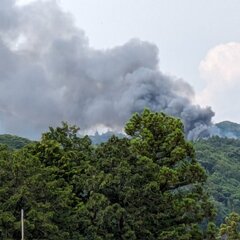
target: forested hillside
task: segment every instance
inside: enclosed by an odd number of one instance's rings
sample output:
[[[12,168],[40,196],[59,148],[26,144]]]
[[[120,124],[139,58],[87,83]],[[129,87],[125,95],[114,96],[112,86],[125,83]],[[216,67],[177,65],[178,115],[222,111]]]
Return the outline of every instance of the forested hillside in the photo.
[[[215,125],[219,130],[219,135],[221,136],[230,137],[228,138],[233,138],[237,139],[240,138],[240,124],[228,121],[224,121],[216,124]]]
[[[31,141],[28,139],[17,136],[12,135],[8,134],[3,134],[1,135],[0,136],[0,144],[4,144],[8,146],[11,149],[19,149],[30,143]]]
[[[214,137],[207,140],[201,140],[195,143],[194,146],[196,151],[196,155],[198,160],[202,165],[206,169],[208,176],[207,184],[210,191],[216,202],[216,205],[218,209],[218,223],[220,223],[226,214],[232,211],[240,212],[240,148],[240,140],[224,138]]]
[[[20,210],[25,209],[25,233],[26,239],[77,240],[83,239],[88,240],[146,240],[166,240],[215,239],[218,233],[214,223],[215,210],[204,186],[206,179],[205,172],[195,159],[193,146],[185,140],[181,121],[161,113],[154,113],[146,110],[140,115],[135,113],[125,126],[125,130],[129,137],[121,139],[113,137],[107,142],[97,146],[92,145],[89,137],[81,137],[77,136],[78,128],[69,126],[64,123],[62,127],[52,128],[42,136],[41,140],[15,151],[10,151],[2,144],[0,151],[0,233],[1,239],[20,239]]]
[[[64,123],[62,127],[52,128],[37,142],[32,142],[26,139],[8,135],[1,135],[2,143],[6,144],[0,146],[0,239],[20,239],[20,209],[25,209],[25,220],[26,236],[30,239],[39,239],[103,240],[128,239],[191,240],[240,239],[238,229],[240,206],[240,140],[215,137],[205,140],[199,140],[192,145],[184,139],[183,126],[180,120],[159,113],[155,113],[145,110],[142,115],[134,114],[125,127],[127,138],[122,135],[120,137],[113,136],[106,142],[96,145],[92,144],[89,137],[78,137],[78,128],[69,126]],[[98,142],[102,138],[98,135]],[[200,164],[205,168],[206,174]]]

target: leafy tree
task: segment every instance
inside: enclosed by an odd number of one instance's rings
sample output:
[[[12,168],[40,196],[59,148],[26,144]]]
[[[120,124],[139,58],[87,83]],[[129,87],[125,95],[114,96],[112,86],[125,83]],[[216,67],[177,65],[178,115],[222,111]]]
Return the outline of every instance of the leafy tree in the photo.
[[[204,188],[204,184],[206,180],[206,175],[203,169],[196,161],[192,145],[186,141],[184,137],[183,126],[180,120],[165,115],[161,113],[156,113],[145,110],[141,115],[135,114],[126,125],[125,130],[132,139],[119,139],[113,136],[108,142],[100,145],[96,150],[94,161],[98,174],[94,177],[96,181],[93,187],[89,191],[94,193],[91,197],[91,209],[88,208],[90,212],[93,212],[91,225],[85,227],[87,232],[90,226],[95,225],[94,229],[90,228],[101,239],[185,239],[203,239],[206,233],[199,227],[199,224],[212,218],[215,213],[213,207]],[[99,207],[99,201],[103,202]]]
[[[20,238],[20,211],[22,207],[25,211],[25,225],[26,229],[25,234],[28,239],[69,239],[73,240],[82,239],[81,231],[82,221],[84,221],[85,206],[82,200],[86,198],[83,187],[85,179],[87,183],[87,174],[92,175],[88,167],[88,157],[91,152],[91,141],[86,137],[80,139],[77,135],[78,128],[63,123],[62,127],[50,128],[50,132],[44,133],[40,142],[36,142],[18,151],[9,151],[4,145],[0,154],[0,228],[2,233],[3,239],[16,239]]]
[[[42,163],[46,166],[53,166],[57,168],[58,174],[58,178],[63,178],[66,182],[72,186],[75,194],[79,195],[84,195],[83,191],[84,191],[82,184],[87,180],[88,176],[92,174],[92,169],[90,163],[92,156],[93,148],[91,144],[91,140],[86,136],[82,138],[77,135],[79,128],[75,126],[70,126],[66,123],[63,122],[61,127],[54,128],[50,127],[49,132],[43,134],[41,141],[37,143],[34,147],[30,149],[31,153],[39,158]]]
[[[229,240],[236,240],[240,239],[239,225],[240,223],[240,216],[236,213],[232,212],[229,216],[225,218],[225,223],[220,226],[220,238],[218,239]]]
[[[163,240],[214,239],[216,227],[210,222],[207,229],[204,228],[214,215],[214,209],[205,190],[206,175],[201,166],[197,163],[192,145],[185,140],[181,121],[161,113],[156,113],[146,110],[141,114],[134,114],[126,125],[125,130],[129,137],[121,139],[113,136],[106,143],[93,147],[89,138],[78,136],[78,128],[64,123],[61,127],[51,128],[49,132],[45,133],[40,141],[27,146],[17,151],[11,151],[1,145],[0,153],[0,230],[4,239],[18,239],[20,235],[20,209],[24,208],[26,215],[26,237],[30,239],[46,239],[97,240],[121,240],[134,239]]]
[[[26,218],[25,223],[26,229],[25,234],[27,239],[65,239],[70,237],[68,228],[71,228],[71,224],[72,220],[71,211],[72,194],[71,187],[66,184],[63,180],[56,181],[56,169],[51,167],[44,167],[38,159],[30,154],[25,148],[20,151],[10,153],[6,148],[1,150],[0,155],[0,229],[2,239],[20,239],[20,213],[21,209],[24,209]]]
[[[94,166],[91,165],[93,148],[91,144],[91,140],[86,136],[82,138],[77,135],[79,129],[75,126],[70,126],[63,122],[61,127],[53,128],[50,127],[49,132],[43,134],[41,141],[29,147],[31,154],[38,158],[45,168],[54,168],[56,172],[54,177],[57,182],[61,181],[71,189],[71,197],[72,201],[70,207],[72,208],[68,211],[72,216],[71,221],[67,222],[64,220],[65,216],[63,214],[62,223],[66,226],[71,237],[70,239],[82,239],[82,234],[85,222],[89,222],[88,212],[86,208],[86,203],[89,199],[89,193],[88,189],[94,181],[92,177],[96,171]]]
[[[212,222],[211,221],[208,225],[205,239],[208,240],[215,240],[217,239],[218,229],[214,223]]]

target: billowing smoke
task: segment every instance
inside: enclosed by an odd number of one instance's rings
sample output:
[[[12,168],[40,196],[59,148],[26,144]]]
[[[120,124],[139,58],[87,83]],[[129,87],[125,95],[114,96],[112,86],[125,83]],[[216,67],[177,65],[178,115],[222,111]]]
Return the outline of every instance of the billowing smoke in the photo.
[[[210,108],[202,108],[191,103],[194,93],[190,85],[183,81],[163,74],[158,67],[158,50],[155,45],[135,39],[130,41],[123,45],[107,50],[97,50],[90,47],[84,32],[77,28],[69,15],[61,11],[55,1],[36,2],[22,7],[16,5],[14,0],[1,0],[0,7],[0,119],[1,127],[6,132],[24,135],[30,137],[37,136],[50,125],[54,126],[65,120],[78,125],[84,129],[89,129],[100,124],[115,130],[122,129],[124,123],[132,113],[141,111],[146,107],[156,111],[161,111],[179,117],[184,121],[186,131],[192,139],[211,124],[211,119],[214,114]]]

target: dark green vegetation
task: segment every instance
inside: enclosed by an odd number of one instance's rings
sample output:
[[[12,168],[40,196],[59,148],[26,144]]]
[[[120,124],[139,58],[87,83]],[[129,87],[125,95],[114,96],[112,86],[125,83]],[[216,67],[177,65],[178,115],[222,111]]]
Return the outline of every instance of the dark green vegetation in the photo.
[[[215,204],[217,211],[216,223],[219,225],[223,222],[226,215],[233,211],[240,213],[240,143],[240,139],[234,139],[215,137],[213,137],[206,140],[201,140],[194,142],[194,147],[196,151],[196,158],[206,170],[208,177],[207,182],[207,186],[211,196],[214,198]],[[216,124],[223,133],[238,136],[238,130],[240,135],[240,125],[236,123],[228,122],[223,122]]]
[[[132,139],[126,138],[120,139],[114,136],[109,139],[109,141],[98,146],[93,146],[88,137],[78,138],[76,127],[70,127],[66,124],[43,134],[41,141],[29,144],[21,149],[13,151],[2,145],[0,151],[0,229],[1,239],[20,239],[20,208],[25,210],[25,230],[26,239],[42,239],[99,240],[103,239],[112,240],[134,239],[165,240],[216,239],[216,228],[212,221],[216,213],[205,189],[206,173],[196,160],[193,146],[184,140],[183,126],[180,120],[159,113],[155,113],[145,110],[142,115],[135,114],[126,125],[125,130]]]
[[[25,138],[20,137],[11,135],[9,134],[4,134],[0,135],[0,144],[4,144],[8,146],[9,148],[14,149],[19,149],[30,143],[31,141]]]
[[[225,222],[220,226],[219,235],[222,237],[219,239],[228,240],[236,240],[240,239],[239,225],[240,223],[240,216],[234,212],[229,215],[229,216],[225,218]]]
[[[240,148],[240,140],[230,139],[224,138],[214,137],[207,140],[203,140],[199,141],[194,144],[196,151],[197,158],[198,160],[206,170],[208,174],[208,178],[207,183],[209,189],[216,202],[217,210],[218,210],[217,223],[221,223],[226,215],[227,214],[232,211],[240,212]]]

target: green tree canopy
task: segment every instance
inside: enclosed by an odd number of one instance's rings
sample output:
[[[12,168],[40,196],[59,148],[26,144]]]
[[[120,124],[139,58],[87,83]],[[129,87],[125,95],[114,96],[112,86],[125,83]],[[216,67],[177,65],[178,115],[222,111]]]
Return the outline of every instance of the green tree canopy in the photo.
[[[239,225],[240,223],[240,217],[237,213],[233,212],[229,215],[229,216],[225,218],[225,223],[220,226],[219,234],[220,233],[219,239],[228,240],[236,240],[240,239]]]
[[[206,175],[201,166],[196,162],[193,146],[184,139],[183,125],[179,119],[173,118],[161,113],[156,113],[146,110],[141,114],[134,114],[132,118],[126,124],[125,131],[131,138],[120,139],[113,137],[106,143],[100,145],[96,150],[95,165],[98,173],[95,177],[96,183],[90,192],[94,193],[91,197],[91,210],[96,203],[92,222],[94,223],[96,235],[103,239],[203,239],[207,233],[203,231],[199,228],[199,224],[206,222],[214,216],[214,210],[203,185],[206,180]],[[99,207],[99,200],[95,200],[100,198],[103,203]]]
[[[214,209],[205,190],[206,175],[204,171],[196,161],[193,146],[184,139],[183,125],[180,120],[166,115],[145,110],[142,114],[134,114],[126,124],[125,131],[130,136],[122,139],[114,136],[107,142],[97,146],[92,146],[89,137],[78,137],[78,128],[68,126],[65,122],[61,127],[51,128],[49,132],[43,134],[41,141],[29,145],[20,150],[12,152],[3,147],[0,153],[0,229],[5,239],[19,239],[19,227],[20,209],[24,207],[26,214],[26,235],[29,239],[114,240],[134,239],[143,240],[168,240],[213,239],[215,232],[215,227],[211,222],[207,228],[203,227],[214,217]]]

